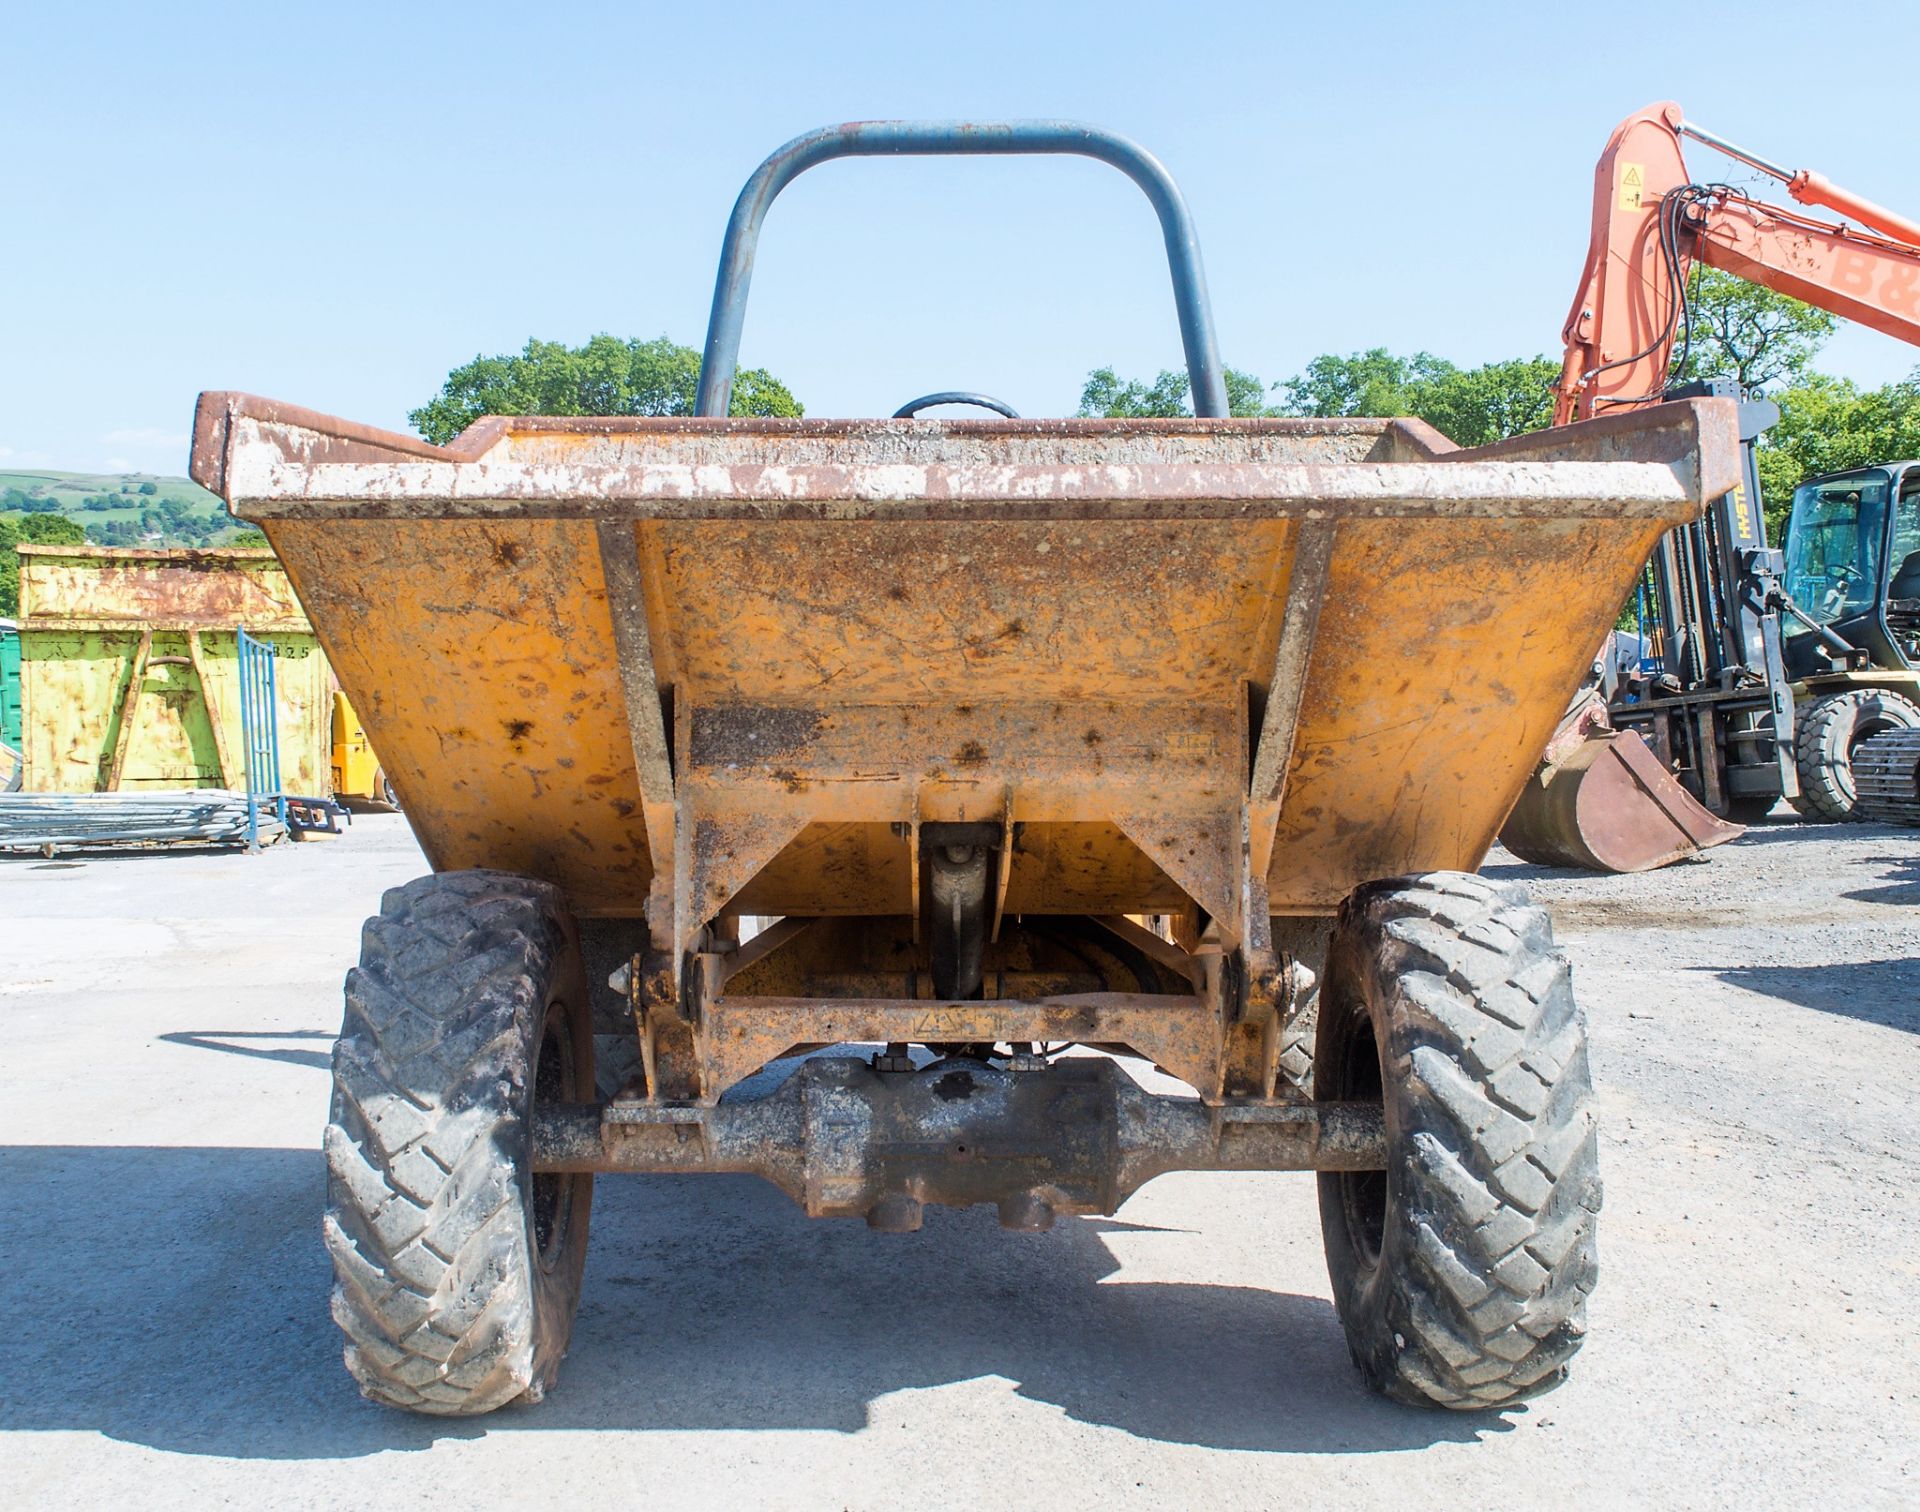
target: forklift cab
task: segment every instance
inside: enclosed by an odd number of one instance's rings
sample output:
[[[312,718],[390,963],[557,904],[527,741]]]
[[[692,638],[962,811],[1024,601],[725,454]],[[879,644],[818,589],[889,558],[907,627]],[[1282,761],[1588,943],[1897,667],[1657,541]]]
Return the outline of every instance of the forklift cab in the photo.
[[[1920,669],[1920,461],[1905,461],[1858,469],[1811,480],[1795,489],[1785,551],[1784,589],[1811,617],[1868,654],[1874,667],[1891,670]],[[1812,629],[1790,618],[1785,623],[1784,657],[1790,677],[1801,679],[1832,671],[1831,661]]]

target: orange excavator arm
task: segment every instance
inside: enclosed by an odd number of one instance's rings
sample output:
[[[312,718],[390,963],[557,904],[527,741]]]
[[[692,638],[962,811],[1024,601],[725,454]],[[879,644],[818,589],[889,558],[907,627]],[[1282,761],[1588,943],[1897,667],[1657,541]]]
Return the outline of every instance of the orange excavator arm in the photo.
[[[1563,332],[1565,355],[1556,398],[1556,425],[1590,417],[1612,406],[1660,401],[1674,348],[1686,325],[1683,295],[1696,260],[1920,346],[1920,225],[1809,173],[1779,168],[1686,121],[1678,104],[1663,102],[1636,112],[1615,129],[1596,168],[1591,241],[1582,280]],[[1828,221],[1758,200],[1728,186],[1695,182],[1681,152],[1686,135],[1782,182],[1796,202],[1838,212],[1856,225]]]

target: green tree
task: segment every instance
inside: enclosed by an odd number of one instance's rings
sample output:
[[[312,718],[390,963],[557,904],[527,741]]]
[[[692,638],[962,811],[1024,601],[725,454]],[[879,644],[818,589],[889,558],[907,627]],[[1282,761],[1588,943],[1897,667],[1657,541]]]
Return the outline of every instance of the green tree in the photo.
[[[245,528],[237,532],[228,543],[233,546],[255,548],[268,546],[269,542],[264,532],[256,528]]]
[[[16,522],[0,518],[0,617],[10,617],[18,614],[20,571],[16,547],[22,543],[60,545],[85,543],[87,536],[80,525],[62,515],[33,513]]]
[[[1314,359],[1302,373],[1278,385],[1281,413],[1304,416],[1418,416],[1461,446],[1477,446],[1543,427],[1552,421],[1553,398],[1550,386],[1558,374],[1558,365],[1544,357],[1498,361],[1467,370],[1425,351],[1403,358],[1381,347],[1345,355],[1329,354]]]
[[[1152,382],[1120,379],[1112,367],[1104,367],[1089,373],[1076,414],[1080,417],[1131,418],[1178,418],[1191,416],[1189,376],[1183,371],[1162,370]],[[1268,385],[1254,375],[1228,367],[1223,374],[1231,415],[1244,418],[1265,416],[1274,413],[1264,405]]]
[[[1839,325],[1839,317],[1735,275],[1696,264],[1690,278],[1691,344],[1685,352],[1676,351],[1672,380],[1678,382],[1734,376],[1749,391],[1768,391],[1775,385],[1796,383],[1810,372],[1810,361]]]
[[[520,354],[477,358],[451,371],[439,396],[409,414],[409,422],[429,441],[443,445],[485,414],[681,416],[692,415],[702,359],[698,352],[661,337],[652,341],[624,340],[602,333],[580,348],[531,339]],[[734,415],[800,417],[805,411],[786,386],[762,368],[737,372],[729,412]]]
[[[1222,372],[1229,403],[1229,415],[1241,418],[1268,417],[1277,412],[1265,404],[1269,386],[1256,376],[1227,366]]]
[[[1083,388],[1077,416],[1084,417],[1129,418],[1177,418],[1191,414],[1186,401],[1189,385],[1186,374],[1164,369],[1152,383],[1120,379],[1112,367],[1102,367],[1091,372]]]
[[[1410,357],[1396,356],[1382,347],[1344,355],[1325,354],[1314,359],[1303,372],[1277,385],[1283,413],[1296,416],[1334,417],[1353,416],[1388,417],[1414,414],[1411,391],[1443,374],[1457,372],[1453,364],[1423,351]]]
[[[1559,377],[1560,365],[1540,355],[1530,359],[1508,359],[1439,375],[1413,393],[1410,409],[1461,446],[1479,446],[1549,426],[1554,412],[1553,382]]]
[[[62,515],[36,514],[23,519],[18,525],[19,539],[22,543],[46,545],[85,544],[85,532],[80,524]]]

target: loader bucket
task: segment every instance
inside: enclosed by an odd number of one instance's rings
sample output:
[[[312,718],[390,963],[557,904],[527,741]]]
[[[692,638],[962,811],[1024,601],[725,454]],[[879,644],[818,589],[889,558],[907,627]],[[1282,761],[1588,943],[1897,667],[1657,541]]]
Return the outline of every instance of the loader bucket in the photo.
[[[1621,873],[1656,869],[1738,837],[1745,828],[1714,816],[1685,789],[1636,732],[1612,729],[1604,700],[1590,687],[1575,698],[1546,746],[1539,765],[1500,831],[1500,842],[1517,857],[1534,864]]]
[[[1562,763],[1544,766],[1528,783],[1500,835],[1501,842],[1517,857],[1534,864],[1623,873],[1655,869],[1739,837],[1745,828],[1714,816],[1680,785],[1635,731],[1605,730],[1589,738]]]
[[[1531,773],[1599,639],[1657,538],[1738,476],[1733,405],[1689,400],[1463,451],[1417,420],[830,421],[493,418],[442,448],[241,394],[207,393],[198,407],[192,474],[269,535],[435,867],[497,867],[558,882],[582,916],[649,917],[682,944],[716,916],[908,913],[916,906],[919,826],[987,823],[1006,835],[993,906],[1001,913],[1156,914],[1196,906],[1235,938],[1251,912],[1329,914],[1359,881],[1479,863]]]

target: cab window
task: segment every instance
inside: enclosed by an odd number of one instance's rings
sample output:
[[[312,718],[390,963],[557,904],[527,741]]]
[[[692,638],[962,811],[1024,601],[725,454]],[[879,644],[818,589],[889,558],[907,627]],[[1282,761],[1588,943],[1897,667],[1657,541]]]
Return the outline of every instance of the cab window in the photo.
[[[1866,612],[1872,607],[1881,584],[1889,481],[1884,472],[1877,470],[1803,485],[1795,491],[1786,551],[1786,590],[1814,618],[1823,624]],[[1920,493],[1904,502],[1910,508],[1920,507]],[[1912,549],[1920,550],[1919,533]]]

